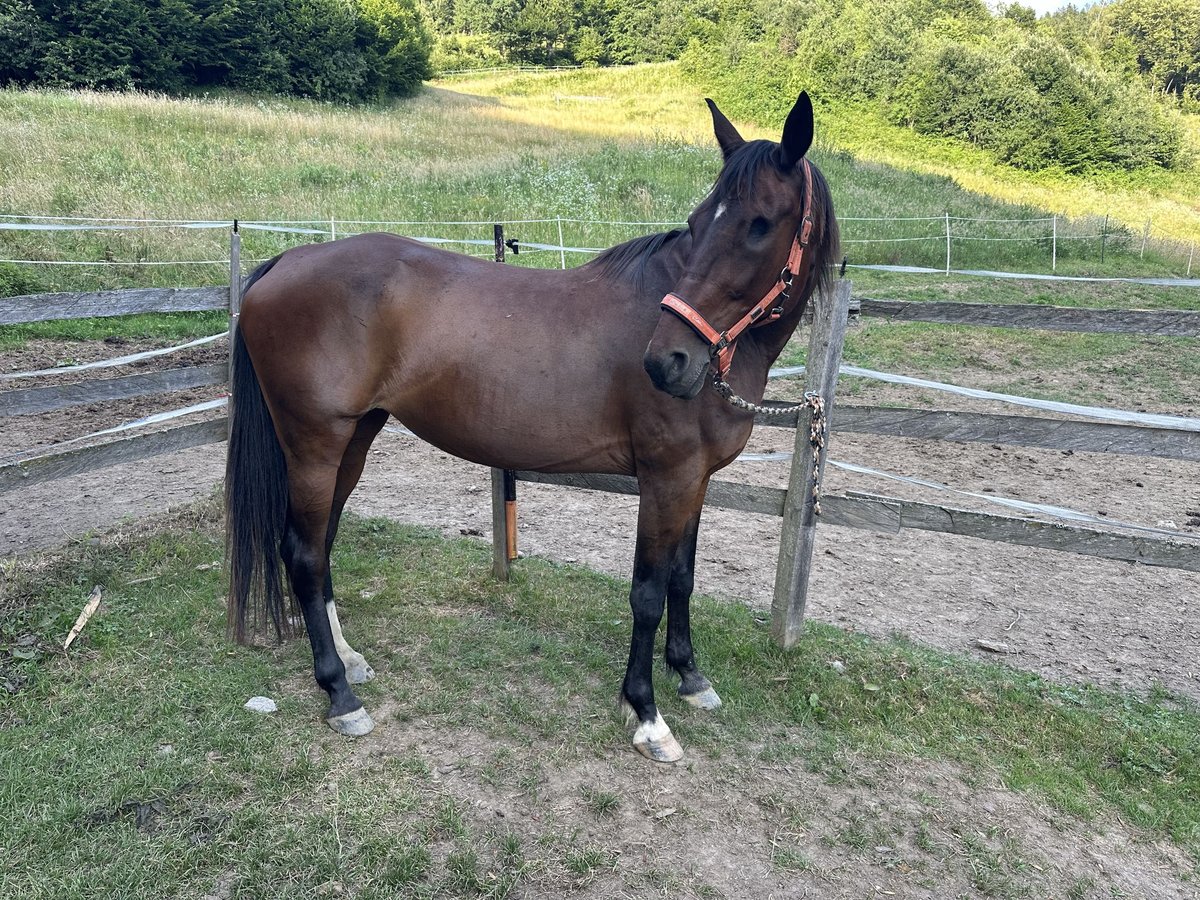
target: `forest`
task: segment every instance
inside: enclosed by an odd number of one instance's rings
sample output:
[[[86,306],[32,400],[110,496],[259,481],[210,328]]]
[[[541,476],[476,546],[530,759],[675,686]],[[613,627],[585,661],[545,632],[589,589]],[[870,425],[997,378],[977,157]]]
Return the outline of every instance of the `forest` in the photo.
[[[0,0],[0,85],[133,89],[171,93],[216,89],[287,94],[346,103],[383,101],[410,94],[434,73],[513,65],[603,66],[680,59],[684,74],[738,118],[774,123],[801,88],[819,103],[849,107],[928,136],[951,138],[986,149],[1000,162],[1021,169],[1087,174],[1190,166],[1179,112],[1200,113],[1200,5],[1192,0],[1121,0],[1039,16],[1018,2],[992,9],[979,0],[561,0],[25,0]]]
[[[0,85],[81,88],[176,93],[217,89],[301,96],[344,103],[375,102],[413,94],[430,74],[429,57],[432,40],[414,0],[81,0],[0,0]]]
[[[509,63],[606,65],[682,58],[689,76],[737,116],[765,123],[779,120],[799,88],[807,89],[822,103],[855,105],[924,134],[958,139],[991,150],[999,161],[1026,170],[1053,168],[1071,173],[1175,167],[1187,162],[1176,110],[1200,112],[1200,5],[1191,0],[1123,0],[1041,16],[1016,2],[993,11],[981,0],[787,0],[772,2],[732,0],[424,0],[435,35],[434,64],[441,71]]]

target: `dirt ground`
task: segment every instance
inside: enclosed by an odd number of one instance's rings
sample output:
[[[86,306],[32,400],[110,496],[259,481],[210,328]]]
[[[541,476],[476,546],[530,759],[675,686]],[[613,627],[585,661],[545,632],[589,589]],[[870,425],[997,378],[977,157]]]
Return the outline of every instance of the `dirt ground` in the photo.
[[[816,776],[783,769],[763,771],[763,791],[755,798],[723,792],[722,761],[697,759],[676,773],[656,771],[647,787],[640,761],[622,756],[608,764],[585,759],[556,773],[539,796],[549,812],[562,817],[582,778],[608,780],[633,797],[613,822],[596,826],[598,839],[620,842],[621,867],[635,864],[639,856],[678,841],[676,894],[704,895],[694,884],[706,884],[728,897],[970,896],[993,893],[974,881],[961,830],[974,828],[994,855],[1019,851],[1036,863],[1020,875],[1031,896],[1196,897],[1197,889],[1178,877],[1189,867],[1171,847],[1147,842],[1120,823],[1066,823],[1029,797],[986,784],[967,788],[958,774],[919,764],[912,771],[874,773],[871,789],[831,787]],[[873,636],[898,634],[941,649],[981,656],[1057,679],[1150,690],[1157,686],[1200,701],[1200,575],[911,530],[893,536],[827,526],[820,528],[807,615]],[[1200,541],[1200,485],[1195,464],[1158,459],[840,434],[832,439],[830,457],[972,491],[1060,505],[1103,517],[1176,530],[1183,540]],[[29,553],[80,538],[86,532],[169,510],[212,492],[222,477],[224,446],[214,445],[11,491],[0,498],[0,557]],[[488,470],[456,460],[389,426],[376,442],[351,510],[491,540],[490,482]],[[521,551],[628,577],[632,568],[636,499],[525,483],[519,486]],[[740,600],[765,611],[770,606],[779,536],[779,519],[708,508],[701,528],[696,577],[697,592]],[[925,820],[915,798],[935,793],[954,826],[930,826],[945,848],[944,885],[935,891],[908,878],[888,845],[852,851],[794,833],[772,835],[771,797],[787,796],[804,805],[809,836],[834,833],[851,821]],[[4,420],[0,460],[162,409],[177,408],[219,395],[214,388]],[[455,763],[440,785],[491,815],[510,801],[471,775],[474,736],[439,735],[436,765]],[[977,509],[989,508],[984,501],[828,468],[825,492],[856,490]],[[69,352],[76,362],[130,352],[134,346],[42,344],[0,356],[0,373],[52,365]],[[788,462],[738,462],[719,475],[721,479],[785,486]],[[784,874],[770,862],[784,839],[802,848],[813,868]],[[791,450],[793,433],[784,429],[757,428],[749,451]],[[388,741],[428,748],[428,737],[385,728],[374,752],[387,753]],[[882,388],[853,402],[910,401],[912,396]],[[223,359],[223,344],[188,354],[189,365]],[[660,889],[612,892],[581,887],[581,896],[654,896]],[[772,388],[781,397],[799,393],[794,385]],[[185,358],[169,357],[147,365],[181,365]],[[0,390],[31,386],[29,382],[0,382]],[[656,818],[668,806],[690,814]],[[124,368],[97,373],[107,377],[139,369]],[[980,640],[1005,652],[982,650]]]
[[[891,535],[833,527],[819,528],[808,611],[811,617],[875,635],[899,634],[944,649],[996,659],[1053,677],[1148,690],[1156,686],[1200,700],[1200,575],[914,530]],[[903,439],[839,433],[831,441],[830,458],[976,492],[1057,505],[1115,520],[1175,530],[1182,539],[1200,543],[1200,483],[1195,464],[1161,459]],[[222,477],[223,445],[213,445],[26,488],[4,495],[0,555],[20,554],[59,544],[94,528],[172,508],[212,491]],[[490,474],[399,432],[393,423],[379,436],[350,509],[490,541]],[[630,577],[636,519],[636,498],[522,483],[519,489],[521,551]],[[704,513],[697,559],[697,591],[737,599],[764,610],[771,604],[780,522],[772,517],[709,508]],[[165,409],[178,408],[220,395],[217,387],[135,400],[83,406],[44,415],[7,418],[0,439],[0,460]],[[978,499],[829,468],[824,479],[826,492],[853,490],[1012,514]],[[0,357],[0,372],[24,371],[63,360],[88,361],[79,344],[40,343]],[[737,462],[717,476],[723,480],[786,486],[788,462]],[[221,343],[131,367],[90,372],[92,378],[157,367],[220,361]],[[762,452],[791,450],[794,431],[758,427],[747,450]],[[130,352],[140,347],[97,344],[86,349],[96,359]],[[903,399],[901,390],[883,387],[861,403]],[[784,397],[799,388],[781,383],[771,391]],[[979,640],[1006,648],[1001,654],[977,647]],[[0,382],[0,390],[30,382]]]

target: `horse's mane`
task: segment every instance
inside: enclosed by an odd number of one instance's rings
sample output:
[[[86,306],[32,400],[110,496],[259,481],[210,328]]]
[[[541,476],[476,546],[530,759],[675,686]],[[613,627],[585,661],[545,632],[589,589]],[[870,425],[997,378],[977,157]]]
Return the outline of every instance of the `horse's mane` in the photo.
[[[617,245],[601,252],[592,263],[600,267],[604,276],[631,276],[639,287],[643,280],[646,265],[668,242],[685,233],[686,229],[678,228],[670,231],[645,235]]]
[[[830,190],[820,170],[812,162],[813,190],[812,212],[815,238],[810,244],[814,251],[811,283],[814,291],[824,290],[834,278],[833,264],[840,253],[840,231],[834,214]],[[713,194],[719,199],[744,197],[752,191],[756,174],[766,166],[777,166],[777,144],[770,141],[756,140],[745,143],[726,162],[713,187]],[[687,232],[682,229],[642,236],[605,250],[593,261],[605,276],[629,276],[640,286],[648,262],[672,240]]]

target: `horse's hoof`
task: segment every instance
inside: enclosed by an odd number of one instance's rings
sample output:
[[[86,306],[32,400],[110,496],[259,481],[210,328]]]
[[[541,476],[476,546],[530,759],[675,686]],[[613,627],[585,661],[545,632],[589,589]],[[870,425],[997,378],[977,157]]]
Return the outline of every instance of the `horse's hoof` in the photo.
[[[363,706],[351,712],[327,718],[327,724],[337,733],[351,737],[359,737],[370,733],[375,727],[373,720]]]
[[[659,763],[674,763],[683,758],[683,750],[660,715],[656,714],[654,722],[640,722],[633,735],[633,747],[645,757]]]
[[[715,690],[709,685],[703,689],[694,693],[690,693],[686,694],[680,691],[680,696],[689,704],[699,709],[707,711],[715,710],[721,707],[722,703],[721,699]]]
[[[355,685],[364,683],[374,679],[375,673],[372,667],[361,656],[357,659],[345,664],[346,676],[348,682]]]

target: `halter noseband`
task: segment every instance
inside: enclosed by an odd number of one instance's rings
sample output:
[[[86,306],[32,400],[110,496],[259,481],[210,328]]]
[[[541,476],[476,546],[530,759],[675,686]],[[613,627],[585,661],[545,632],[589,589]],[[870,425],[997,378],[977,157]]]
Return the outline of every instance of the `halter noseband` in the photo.
[[[666,294],[659,306],[678,316],[709,344],[710,357],[714,358],[718,376],[723,382],[730,369],[737,339],[745,330],[774,322],[782,316],[785,310],[783,303],[790,299],[789,291],[795,278],[800,272],[805,250],[810,242],[814,222],[811,215],[813,187],[812,173],[809,161],[805,157],[802,161],[804,169],[806,187],[802,223],[798,233],[794,239],[786,262],[776,283],[753,308],[728,330],[719,332],[693,307],[673,292]]]

